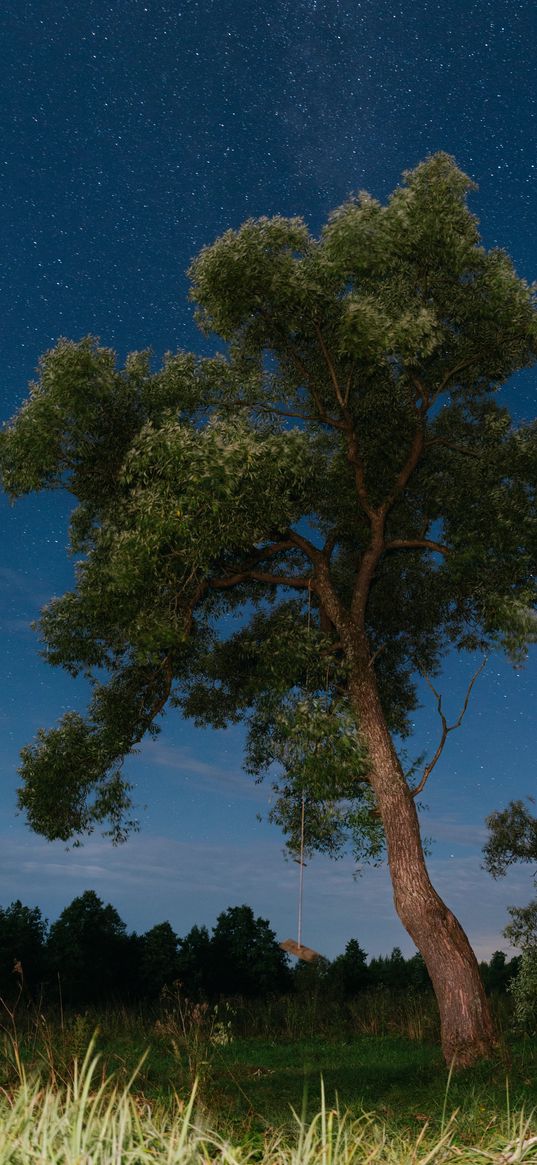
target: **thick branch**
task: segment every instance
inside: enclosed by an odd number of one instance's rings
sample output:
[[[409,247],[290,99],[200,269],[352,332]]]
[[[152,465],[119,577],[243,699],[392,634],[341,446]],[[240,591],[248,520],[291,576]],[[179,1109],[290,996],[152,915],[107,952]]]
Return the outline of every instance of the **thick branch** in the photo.
[[[283,586],[301,589],[312,586],[312,576],[287,576],[254,569],[250,570],[239,571],[219,579],[209,579],[209,586],[214,589],[228,589],[245,581],[257,581],[267,583],[268,585]]]
[[[339,384],[333,363],[323,338],[319,325],[315,321],[314,327],[329,374],[333,386],[336,399],[341,408],[344,409],[344,401]]]
[[[365,466],[361,456],[356,435],[353,428],[350,425],[347,430],[348,434],[347,443],[347,459],[354,468],[355,472],[355,482],[356,490],[360,504],[363,510],[370,519],[374,518],[375,511],[370,502],[365,479]]]
[[[324,553],[320,550],[308,539],[294,530],[289,531],[289,539],[294,546],[301,550],[313,563],[317,563]]]
[[[437,541],[425,538],[417,538],[413,539],[394,539],[384,544],[384,551],[399,549],[429,549],[435,552],[445,555],[449,555],[449,548]]]
[[[410,791],[412,797],[416,797],[423,789],[430,775],[437,763],[442,753],[449,734],[460,727],[467,709],[474,684],[486,665],[487,660],[486,656],[473,676],[469,684],[463,706],[458,718],[452,725],[448,725],[442,706],[442,697],[436,690],[426,673],[422,673],[424,678],[437,700],[437,710],[441,720],[442,728],[441,738],[433,758],[426,766],[418,785]]]
[[[162,661],[161,666],[164,670],[166,685],[163,695],[157,698],[150,710],[149,715],[149,723],[152,723],[156,716],[162,712],[169,698],[173,681],[173,670],[170,658],[168,655]]]
[[[415,431],[410,450],[407,457],[396,478],[393,488],[391,492],[382,504],[380,510],[383,514],[387,514],[396,500],[406,487],[411,476],[419,461],[424,449],[424,433],[422,425],[420,423],[418,427]]]
[[[479,460],[481,455],[470,449],[460,446],[444,438],[436,437],[425,443],[425,448],[428,449],[437,446],[441,446],[449,449],[463,456],[466,456],[478,460]]]
[[[295,545],[289,538],[281,541],[270,544],[264,547],[255,548],[251,553],[252,557],[257,560],[261,560],[266,558],[273,557],[278,553],[293,549]]]
[[[296,348],[284,331],[266,311],[261,308],[261,314],[279,335],[280,340],[301,373],[307,383],[319,415],[313,419],[319,420],[332,427],[340,429],[345,429],[345,422],[337,418],[329,417],[322,406],[314,379]]]

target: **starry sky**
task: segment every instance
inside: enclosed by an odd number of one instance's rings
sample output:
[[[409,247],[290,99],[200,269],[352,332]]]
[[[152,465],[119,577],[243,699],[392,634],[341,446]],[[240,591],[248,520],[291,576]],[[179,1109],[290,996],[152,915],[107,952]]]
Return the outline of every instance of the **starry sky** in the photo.
[[[537,279],[537,110],[535,96],[537,17],[534,0],[105,0],[73,4],[63,0],[10,0],[0,12],[1,216],[4,258],[0,275],[1,419],[7,420],[22,402],[40,354],[60,338],[95,334],[123,358],[130,349],[206,349],[195,327],[184,272],[197,250],[251,215],[302,215],[316,233],[331,209],[361,187],[384,200],[408,168],[439,148],[452,154],[480,188],[471,198],[486,244],[506,247],[523,277]],[[282,856],[282,837],[262,820],[271,790],[252,783],[241,771],[242,729],[202,733],[175,717],[128,762],[143,830],[119,849],[95,835],[78,851],[35,837],[15,811],[19,749],[69,708],[84,708],[85,686],[44,665],[31,624],[42,604],[71,585],[72,567],[65,553],[70,497],[56,493],[27,498],[12,507],[1,497],[0,904],[19,898],[52,920],[75,895],[90,887],[116,906],[130,928],[140,931],[167,917],[181,936],[196,922],[212,926],[219,911],[244,901],[269,920],[280,938],[296,935],[297,867]],[[520,672],[494,657],[479,680],[463,727],[453,736],[428,785],[423,818],[433,880],[467,929],[480,958],[505,944],[506,904],[527,902],[532,890],[529,870],[515,870],[505,882],[495,883],[480,869],[485,814],[535,790],[537,652]],[[334,863],[315,857],[306,870],[303,940],[331,958],[354,936],[371,955],[413,946],[395,917],[386,869],[365,870],[357,879],[351,858]],[[448,660],[441,683],[447,711],[456,718],[474,663],[456,656]],[[501,394],[519,420],[535,415],[537,370],[517,375]],[[425,689],[410,753],[435,750],[439,729],[431,694]]]

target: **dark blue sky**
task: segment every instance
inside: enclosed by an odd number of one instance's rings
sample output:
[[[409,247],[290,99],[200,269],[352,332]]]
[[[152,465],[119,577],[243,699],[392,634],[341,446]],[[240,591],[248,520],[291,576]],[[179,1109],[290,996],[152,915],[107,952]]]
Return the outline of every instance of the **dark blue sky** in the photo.
[[[61,336],[97,335],[123,357],[129,349],[151,347],[157,356],[180,347],[204,349],[192,321],[184,271],[199,248],[250,215],[303,214],[313,231],[350,192],[362,187],[384,199],[406,169],[437,149],[449,151],[480,186],[471,199],[486,244],[505,246],[523,277],[537,277],[537,124],[534,92],[537,13],[533,2],[340,0],[119,0],[69,4],[64,0],[13,2],[0,13],[2,130],[0,211],[5,254],[0,277],[1,415],[6,420],[22,402],[40,354]],[[0,506],[3,555],[0,576],[2,706],[0,904],[18,897],[53,918],[74,895],[89,887],[116,905],[131,928],[143,929],[167,917],[181,935],[195,922],[212,924],[218,911],[245,900],[270,920],[281,938],[296,931],[296,867],[284,861],[278,831],[256,821],[270,793],[241,774],[241,732],[203,733],[170,718],[157,743],[144,745],[129,767],[143,811],[142,833],[116,851],[98,837],[76,852],[34,837],[14,812],[19,748],[69,707],[84,705],[83,687],[41,663],[29,624],[44,601],[68,587],[72,572],[64,550],[70,499],[55,493]],[[479,683],[463,727],[451,741],[428,786],[424,831],[430,837],[432,878],[466,925],[480,955],[500,945],[506,903],[530,897],[529,872],[514,872],[509,882],[496,885],[479,869],[485,813],[534,790],[536,656],[521,674],[494,658]],[[306,874],[304,940],[331,957],[354,935],[371,954],[410,944],[395,917],[385,870],[369,871],[353,882],[351,860],[334,865],[315,858]],[[520,419],[535,415],[537,373],[518,377],[502,394]],[[472,662],[453,658],[442,681],[446,704],[456,714],[463,699]],[[436,745],[438,726],[430,693],[425,692],[411,753]]]

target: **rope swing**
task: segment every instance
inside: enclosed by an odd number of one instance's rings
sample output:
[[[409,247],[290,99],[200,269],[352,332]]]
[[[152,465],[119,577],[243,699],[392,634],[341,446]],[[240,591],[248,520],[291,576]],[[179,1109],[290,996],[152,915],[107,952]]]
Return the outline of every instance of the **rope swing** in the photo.
[[[304,869],[306,864],[304,860],[305,838],[305,810],[306,804],[305,791],[302,787],[300,842],[299,857],[295,860],[299,866],[298,920],[297,933],[297,942],[289,938],[280,944],[281,949],[301,960],[310,963],[320,957],[318,952],[302,944],[302,926],[304,882]],[[311,578],[308,583],[308,606],[307,629],[309,635],[311,627]]]

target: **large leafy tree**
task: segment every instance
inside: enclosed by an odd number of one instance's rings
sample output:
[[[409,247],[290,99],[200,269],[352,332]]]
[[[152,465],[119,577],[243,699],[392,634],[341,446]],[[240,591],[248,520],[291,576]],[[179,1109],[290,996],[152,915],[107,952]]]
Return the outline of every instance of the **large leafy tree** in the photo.
[[[30,396],[2,436],[0,458],[5,489],[12,495],[62,485],[78,499],[70,531],[77,572],[75,589],[44,609],[40,628],[49,662],[92,676],[94,692],[86,718],[70,713],[23,750],[21,803],[32,827],[49,837],[70,838],[106,821],[116,839],[128,830],[130,797],[121,762],[167,705],[202,723],[220,725],[244,716],[249,723],[248,765],[259,774],[276,760],[282,773],[275,813],[296,845],[304,798],[308,845],[333,853],[349,839],[374,857],[385,839],[397,912],[425,960],[439,1002],[445,1058],[462,1066],[491,1051],[495,1037],[475,958],[462,928],[429,882],[420,836],[415,799],[429,773],[405,775],[393,741],[409,732],[418,672],[434,677],[447,651],[501,648],[522,655],[533,632],[537,439],[534,425],[517,426],[493,395],[511,374],[536,360],[537,325],[533,292],[517,275],[503,250],[485,251],[466,201],[471,182],[441,153],[409,172],[385,206],[363,193],[334,212],[317,240],[298,217],[251,220],[202,251],[190,271],[200,326],[226,341],[226,354],[206,360],[179,353],[152,372],[148,355],[133,354],[122,369],[96,342],[61,343],[44,357]]]

